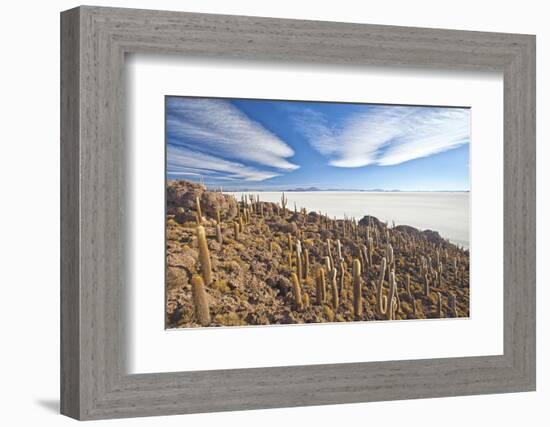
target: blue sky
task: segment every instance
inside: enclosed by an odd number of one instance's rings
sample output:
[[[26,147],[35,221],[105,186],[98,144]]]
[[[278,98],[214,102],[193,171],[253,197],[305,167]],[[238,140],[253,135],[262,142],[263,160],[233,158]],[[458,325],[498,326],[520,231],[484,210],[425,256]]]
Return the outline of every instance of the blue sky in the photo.
[[[458,191],[469,190],[470,109],[464,108],[408,106],[284,101],[177,97],[169,96],[166,100],[167,179],[183,179],[197,181],[202,177],[208,186],[221,186],[225,189],[279,190],[313,186],[323,189],[374,189],[412,191]]]

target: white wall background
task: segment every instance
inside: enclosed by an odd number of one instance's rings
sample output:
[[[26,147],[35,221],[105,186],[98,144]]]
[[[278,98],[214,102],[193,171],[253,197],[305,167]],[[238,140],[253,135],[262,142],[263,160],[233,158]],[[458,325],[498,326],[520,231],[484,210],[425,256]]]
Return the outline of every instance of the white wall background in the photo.
[[[46,1],[6,2],[2,8],[2,63],[0,67],[0,184],[0,309],[1,331],[0,420],[3,425],[64,426],[74,421],[58,415],[59,350],[59,11],[79,5],[74,1]],[[541,143],[549,138],[549,125],[542,120],[550,115],[548,80],[550,73],[550,31],[545,3],[537,0],[497,1],[462,0],[458,2],[390,0],[383,2],[296,0],[259,1],[249,0],[212,0],[98,1],[98,5],[295,18],[537,34],[538,76],[538,261],[538,392],[527,393],[314,407],[108,421],[111,426],[175,425],[274,426],[313,423],[319,427],[350,423],[373,424],[384,422],[424,427],[433,425],[462,426],[489,420],[493,425],[510,426],[522,425],[530,421],[540,426],[548,421],[548,403],[550,399],[550,373],[547,353],[550,337],[547,331],[550,317],[542,303],[550,294],[544,287],[549,277],[542,268],[548,256],[548,227],[542,219],[548,216],[548,171],[543,169],[550,150]]]

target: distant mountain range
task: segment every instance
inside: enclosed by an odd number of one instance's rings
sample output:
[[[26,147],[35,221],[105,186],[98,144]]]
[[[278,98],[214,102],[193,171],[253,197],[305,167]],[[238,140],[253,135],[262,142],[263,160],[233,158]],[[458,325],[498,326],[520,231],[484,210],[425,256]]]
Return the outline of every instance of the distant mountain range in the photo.
[[[469,192],[469,190],[418,190],[406,191],[395,189],[391,190],[375,189],[332,189],[328,188],[326,189],[322,189],[315,187],[306,187],[308,188],[296,187],[298,188],[278,189],[264,189],[242,188],[223,188],[223,192],[321,192],[319,191],[328,192],[328,191],[337,192],[385,192],[389,193],[394,192]]]

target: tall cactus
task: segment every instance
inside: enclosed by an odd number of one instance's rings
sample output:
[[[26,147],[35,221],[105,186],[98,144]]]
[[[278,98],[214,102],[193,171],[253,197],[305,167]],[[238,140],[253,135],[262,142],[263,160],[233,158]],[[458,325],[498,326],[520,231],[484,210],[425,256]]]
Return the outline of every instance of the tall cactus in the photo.
[[[438,292],[436,293],[437,297],[437,304],[438,316],[439,318],[443,318],[444,316],[443,312],[442,297],[441,292]]]
[[[426,273],[424,276],[424,295],[427,297],[429,297],[430,291],[430,285],[429,281],[428,276]]]
[[[200,204],[200,199],[198,195],[197,195],[195,199],[196,207],[197,225],[200,225],[202,222],[202,212]]]
[[[346,265],[345,261],[342,260],[340,263],[340,283],[339,290],[340,288],[340,293],[343,294],[344,290],[344,283],[346,272]],[[358,271],[361,271],[361,267],[360,270]]]
[[[302,255],[301,244],[300,240],[297,240],[296,243],[295,247],[296,255],[296,269],[298,280],[301,281],[302,277]]]
[[[335,310],[337,310],[339,305],[339,298],[337,284],[337,273],[336,269],[333,269],[330,273],[330,279],[332,307]]]
[[[283,212],[283,216],[287,215],[286,214],[286,210],[287,202],[288,201],[285,196],[284,192],[282,192],[281,201],[281,205]]]
[[[334,261],[332,256],[331,245],[331,240],[327,238],[326,242],[327,244],[327,256],[329,257],[331,268],[334,268],[335,266]]]
[[[397,287],[395,279],[395,272],[392,270],[390,274],[390,284],[389,293],[386,306],[386,320],[395,320],[395,314],[398,309],[397,291]]]
[[[300,311],[303,309],[303,302],[302,298],[301,287],[297,276],[296,273],[291,273],[291,279],[293,287],[294,302],[297,310]]]
[[[316,280],[316,301],[318,305],[324,304],[326,291],[325,273],[323,268],[319,267],[317,271]]]
[[[191,280],[192,290],[192,294],[194,306],[195,315],[197,322],[202,326],[210,326],[211,321],[208,302],[202,277],[199,275],[194,275]]]
[[[387,262],[384,256],[381,261],[379,278],[377,286],[376,308],[379,315],[382,316],[386,313],[386,308],[384,305],[384,301],[383,288],[385,275],[387,267]]]
[[[212,277],[210,256],[206,238],[205,230],[203,226],[197,226],[196,229],[197,238],[199,253],[199,258],[202,276],[207,287],[212,281]]]
[[[309,252],[307,248],[306,247],[303,251],[304,271],[303,270],[304,275],[304,279],[308,279],[309,275]]]
[[[358,259],[354,259],[352,271],[353,271],[353,300],[354,316],[355,320],[361,319],[363,314],[361,284],[361,270],[360,263]]]
[[[449,294],[448,297],[448,301],[449,307],[451,311],[451,315],[456,318],[458,315],[456,304],[456,298],[454,294]]]
[[[342,253],[342,246],[340,241],[339,238],[336,242],[337,244],[337,249],[338,259],[339,261],[343,260]]]
[[[406,291],[410,299],[412,296],[410,284],[410,275],[411,274],[407,273],[406,286]]]
[[[330,259],[327,255],[324,259],[325,261],[325,266],[327,270],[327,272],[329,272],[333,269],[333,265],[332,267]]]

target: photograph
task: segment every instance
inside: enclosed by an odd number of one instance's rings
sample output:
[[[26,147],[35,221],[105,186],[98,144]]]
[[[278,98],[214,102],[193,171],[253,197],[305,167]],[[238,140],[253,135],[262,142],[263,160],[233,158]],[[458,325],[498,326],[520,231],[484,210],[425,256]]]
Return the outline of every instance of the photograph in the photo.
[[[167,329],[196,327],[274,325],[385,320],[469,318],[470,111],[469,107],[396,105],[332,102],[165,96],[166,191],[166,320]]]

